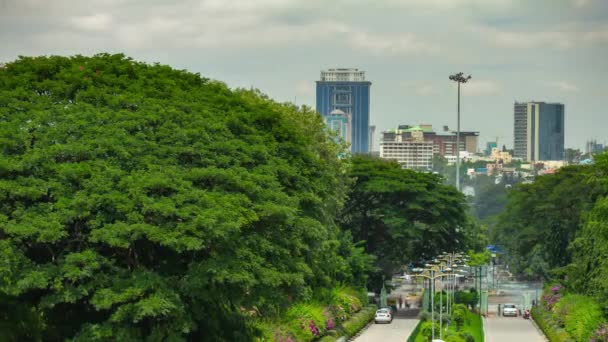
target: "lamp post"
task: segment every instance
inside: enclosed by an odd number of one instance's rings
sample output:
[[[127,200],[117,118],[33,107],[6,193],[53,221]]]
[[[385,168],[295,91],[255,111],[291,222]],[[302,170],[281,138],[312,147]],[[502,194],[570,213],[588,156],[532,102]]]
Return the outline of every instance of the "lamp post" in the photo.
[[[472,78],[469,74],[466,78],[461,71],[459,73],[449,76],[449,79],[458,83],[458,90],[457,121],[456,152],[456,186],[457,190],[460,190],[460,176],[459,178],[460,172],[460,154],[459,156],[460,148],[460,87],[461,83],[465,83]]]
[[[422,277],[428,279],[430,283],[431,293],[431,306],[432,328],[432,339],[435,340],[434,317],[434,295],[435,289],[434,284],[434,280],[438,278],[442,278],[448,276],[455,275],[452,273],[442,273],[435,276],[435,272],[439,269],[434,265],[427,264],[427,271],[431,274],[429,275],[419,274],[411,275],[417,277]],[[440,329],[439,334],[441,340],[442,334],[442,308],[441,303],[440,306]],[[440,303],[442,302],[442,299],[440,299]]]

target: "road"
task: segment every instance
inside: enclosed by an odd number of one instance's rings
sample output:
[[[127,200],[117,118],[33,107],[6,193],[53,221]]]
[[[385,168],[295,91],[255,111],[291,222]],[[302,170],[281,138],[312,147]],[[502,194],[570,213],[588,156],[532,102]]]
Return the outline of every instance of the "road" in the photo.
[[[486,342],[511,342],[515,341],[528,342],[545,342],[546,340],[542,334],[536,329],[530,320],[527,320],[520,317],[495,317],[493,318],[489,318],[484,321],[486,333]]]
[[[406,301],[411,305],[411,309],[400,309],[395,313],[395,317],[391,324],[373,324],[360,335],[352,340],[358,342],[405,342],[415,328],[419,321],[417,318],[419,311],[417,307],[417,301],[412,295],[419,290],[415,284],[404,283],[404,284],[394,289],[388,298],[398,299],[400,297]]]
[[[488,297],[488,318],[484,320],[487,342],[509,342],[513,341],[530,342],[541,342],[546,341],[544,336],[533,324],[531,320],[524,319],[520,316],[516,317],[502,317],[498,315],[498,305],[509,303],[514,304],[522,311],[531,306],[531,301],[538,296],[542,285],[539,283],[534,283],[511,281],[500,281],[499,286],[500,294]]]
[[[402,342],[406,341],[418,323],[418,319],[412,319],[396,317],[391,324],[373,324],[353,341],[358,342],[376,342],[380,341],[385,342]]]

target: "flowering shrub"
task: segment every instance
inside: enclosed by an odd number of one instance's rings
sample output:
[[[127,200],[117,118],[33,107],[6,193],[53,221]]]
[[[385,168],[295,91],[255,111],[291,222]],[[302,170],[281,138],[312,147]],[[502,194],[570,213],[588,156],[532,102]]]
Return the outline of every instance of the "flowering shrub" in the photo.
[[[551,286],[549,293],[544,294],[541,299],[542,304],[544,305],[547,310],[551,311],[555,305],[559,302],[562,296],[563,295],[559,292],[563,289],[561,285],[556,285],[552,287]]]
[[[334,336],[339,333],[354,334],[367,324],[373,318],[376,306],[370,306],[362,310],[362,302],[366,294],[345,286],[338,286],[315,297],[316,301],[301,302],[292,304],[280,318],[275,320],[259,318],[257,328],[263,332],[263,337],[257,339],[256,342],[276,341],[281,342],[301,342],[317,341],[326,334]]]
[[[327,320],[325,308],[320,304],[312,303],[300,303],[292,306],[287,312],[286,316],[288,328],[291,336],[298,341],[310,341],[324,334],[326,330],[326,322]]]
[[[333,330],[335,327],[333,320],[331,318],[327,320],[326,325],[326,329],[329,330]]]

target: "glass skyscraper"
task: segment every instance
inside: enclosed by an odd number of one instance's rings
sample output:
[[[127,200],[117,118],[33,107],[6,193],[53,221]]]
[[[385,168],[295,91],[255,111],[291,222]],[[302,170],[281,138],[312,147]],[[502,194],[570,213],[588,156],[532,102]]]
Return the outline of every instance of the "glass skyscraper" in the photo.
[[[533,102],[521,103],[516,102],[514,105],[514,156],[527,161],[539,161],[564,160],[564,144],[565,134],[564,119],[565,114],[564,105],[560,103]]]
[[[331,69],[321,72],[321,80],[316,82],[316,109],[327,121],[333,111],[338,110],[342,111],[351,118],[350,139],[345,139],[351,142],[351,153],[368,153],[370,144],[370,90],[371,82],[365,80],[365,72],[357,69],[340,69]]]

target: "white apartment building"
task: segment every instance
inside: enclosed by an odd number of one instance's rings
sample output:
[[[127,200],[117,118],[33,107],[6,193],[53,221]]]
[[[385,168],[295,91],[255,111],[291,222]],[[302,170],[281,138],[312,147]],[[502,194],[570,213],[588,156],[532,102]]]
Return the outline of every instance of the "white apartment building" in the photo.
[[[380,157],[384,159],[396,160],[403,168],[419,170],[432,170],[433,164],[433,141],[425,141],[423,135],[422,131],[412,132],[411,137],[406,138],[401,134],[396,134],[392,132],[386,132],[382,137],[380,144]]]

